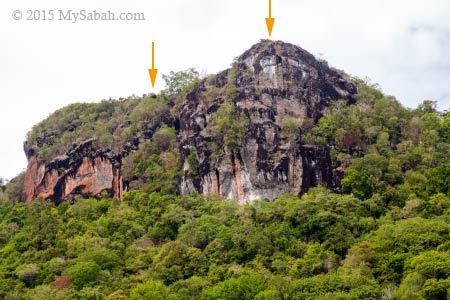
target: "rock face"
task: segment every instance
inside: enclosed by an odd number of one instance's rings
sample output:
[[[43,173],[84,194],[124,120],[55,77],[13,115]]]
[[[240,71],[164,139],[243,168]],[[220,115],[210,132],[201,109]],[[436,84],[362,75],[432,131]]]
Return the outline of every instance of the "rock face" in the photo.
[[[185,157],[194,149],[199,163],[198,175],[190,177],[186,171],[180,186],[182,194],[189,194],[193,192],[208,194],[216,193],[227,199],[236,199],[243,204],[256,199],[273,200],[280,193],[292,193],[299,194],[320,183],[333,189],[335,180],[328,149],[315,147],[300,143],[298,139],[283,139],[281,132],[287,120],[296,121],[304,126],[315,124],[322,115],[325,109],[333,100],[342,99],[352,102],[356,89],[345,75],[328,67],[326,63],[320,62],[312,55],[299,47],[281,42],[273,42],[265,41],[254,46],[237,59],[232,68],[202,82],[196,90],[189,94],[183,107],[180,120],[180,143]],[[213,140],[208,129],[212,120],[212,114],[226,101],[234,102],[237,114],[244,113],[250,120],[240,147],[233,149],[223,148],[219,156],[214,158],[206,145]],[[215,93],[216,90],[235,88],[235,94],[228,100],[226,93]],[[300,124],[299,135],[303,131]]]
[[[346,75],[329,67],[326,63],[316,60],[314,56],[299,47],[281,42],[262,41],[241,55],[233,64],[232,68],[202,80],[198,86],[186,96],[181,105],[173,108],[170,116],[178,132],[178,144],[184,166],[184,174],[179,183],[179,193],[186,195],[196,192],[202,194],[218,194],[226,199],[237,199],[242,205],[257,199],[273,200],[281,193],[300,194],[319,184],[336,189],[339,175],[332,167],[329,151],[326,146],[320,147],[310,145],[302,139],[302,134],[316,123],[333,100],[342,99],[352,102],[356,89]],[[93,138],[75,146],[63,155],[44,162],[32,148],[52,143],[52,136],[36,138],[37,145],[24,145],[28,163],[24,181],[23,200],[30,201],[37,197],[52,200],[57,203],[73,195],[95,196],[105,191],[120,199],[127,186],[122,177],[123,170],[122,159],[132,150],[124,148],[120,155],[113,154],[110,150],[93,148]],[[246,119],[243,133],[236,133],[240,142],[232,147],[219,141],[221,137],[214,136],[214,118],[221,105],[231,105],[234,115]],[[197,163],[194,167],[188,164],[193,155]],[[162,124],[151,124],[156,128]],[[216,149],[212,150],[212,143]]]
[[[45,163],[34,153],[33,149],[25,149],[27,154],[28,164],[24,179],[23,200],[29,202],[37,197],[45,199],[50,199],[57,203],[71,195],[95,196],[104,191],[108,191],[112,195],[117,198],[121,198],[124,191],[123,182],[120,169],[120,161],[105,152],[94,151],[92,147],[93,139],[86,141],[75,147],[62,157],[57,157],[49,163]]]

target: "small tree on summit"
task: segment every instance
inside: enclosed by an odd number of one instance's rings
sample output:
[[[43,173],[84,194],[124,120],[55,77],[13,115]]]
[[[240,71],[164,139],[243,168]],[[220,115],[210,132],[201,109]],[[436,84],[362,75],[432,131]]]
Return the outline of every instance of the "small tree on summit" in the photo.
[[[164,92],[169,96],[175,95],[179,93],[186,93],[196,85],[199,81],[200,75],[198,71],[193,68],[189,68],[189,69],[176,72],[172,71],[167,75],[162,76],[166,84],[166,88],[165,88]]]

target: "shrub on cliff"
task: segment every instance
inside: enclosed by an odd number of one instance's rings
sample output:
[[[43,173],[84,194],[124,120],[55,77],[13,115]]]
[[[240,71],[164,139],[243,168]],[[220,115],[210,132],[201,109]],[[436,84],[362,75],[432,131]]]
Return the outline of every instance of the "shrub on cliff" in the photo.
[[[242,140],[246,132],[246,128],[249,123],[248,117],[246,116],[244,112],[237,112],[235,105],[232,101],[227,101],[221,105],[217,111],[213,114],[211,122],[210,129],[212,135],[219,145],[225,145],[229,150],[233,150],[241,146]]]

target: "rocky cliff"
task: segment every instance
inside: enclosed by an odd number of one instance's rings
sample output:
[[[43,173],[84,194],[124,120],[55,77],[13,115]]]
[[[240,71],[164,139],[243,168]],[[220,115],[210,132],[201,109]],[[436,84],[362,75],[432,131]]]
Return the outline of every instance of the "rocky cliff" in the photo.
[[[124,113],[119,122],[111,123],[112,140],[119,135],[123,138],[108,147],[102,147],[94,131],[91,138],[79,140],[74,133],[70,141],[74,144],[66,149],[51,152],[55,157],[42,157],[38,150],[55,148],[55,142],[48,130],[41,130],[24,144],[28,162],[24,183],[23,200],[28,201],[40,197],[58,202],[72,195],[95,196],[104,191],[120,199],[129,182],[121,176],[125,171],[122,159],[138,149],[138,145],[152,139],[153,132],[164,123],[170,123],[177,132],[177,145],[184,174],[176,181],[180,194],[200,193],[205,194],[218,194],[226,199],[236,199],[242,204],[258,199],[275,199],[279,193],[302,193],[312,186],[320,184],[335,189],[339,174],[332,168],[329,149],[310,145],[302,138],[302,134],[316,123],[333,100],[342,99],[352,103],[356,88],[345,74],[334,69],[299,47],[281,42],[262,41],[237,58],[230,69],[204,79],[177,105],[170,104],[167,110],[159,109],[162,113],[156,114],[153,109],[137,116],[130,113]],[[76,123],[72,117],[71,125],[62,130],[76,132],[76,127],[85,128],[86,121]],[[139,99],[135,99],[133,105],[139,108]],[[132,105],[120,103],[127,108]]]
[[[235,61],[231,69],[205,80],[187,97],[182,110],[180,121],[180,142],[185,158],[191,148],[195,150],[199,163],[199,173],[195,176],[188,176],[186,172],[180,185],[182,194],[194,192],[210,194],[217,193],[227,199],[237,199],[241,204],[257,199],[273,200],[280,193],[302,193],[312,186],[320,184],[333,188],[335,182],[328,149],[315,147],[301,142],[302,130],[315,124],[322,115],[325,109],[333,100],[342,99],[352,102],[356,89],[344,74],[330,68],[326,63],[316,60],[314,56],[299,47],[281,42],[263,42],[254,46]],[[239,147],[232,149],[222,146],[218,155],[213,155],[208,148],[208,143],[216,142],[209,129],[215,112],[227,101],[233,102],[237,116],[241,113],[249,118]],[[295,124],[293,135],[283,135],[283,131]],[[227,94],[227,90],[233,90],[232,95]]]
[[[117,157],[112,156],[110,151],[96,151],[92,146],[93,138],[76,146],[64,155],[56,158],[48,163],[42,160],[35,154],[33,149],[28,149],[27,153],[28,165],[25,175],[24,181],[23,200],[28,202],[37,197],[45,199],[50,199],[57,203],[71,195],[79,194],[85,196],[96,196],[104,191],[108,191],[114,198],[121,198],[123,194],[124,190],[123,180],[121,174],[121,165]]]

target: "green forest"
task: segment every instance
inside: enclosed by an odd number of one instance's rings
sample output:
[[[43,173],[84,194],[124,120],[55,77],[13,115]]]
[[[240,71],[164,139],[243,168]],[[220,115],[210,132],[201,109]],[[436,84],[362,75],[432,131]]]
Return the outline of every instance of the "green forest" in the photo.
[[[427,100],[414,109],[405,108],[393,97],[384,95],[376,86],[354,78],[359,91],[355,103],[333,102],[318,123],[287,121],[281,131],[287,138],[296,139],[304,145],[329,148],[333,165],[345,168],[339,193],[319,186],[300,196],[286,194],[271,202],[259,201],[244,206],[212,196],[192,195],[185,197],[176,194],[176,185],[181,168],[176,147],[176,128],[169,123],[156,129],[149,126],[167,114],[176,114],[180,98],[193,83],[180,73],[174,73],[167,78],[170,89],[149,97],[105,101],[98,104],[76,104],[60,110],[31,131],[27,139],[33,143],[44,129],[56,132],[53,143],[47,143],[40,150],[43,157],[62,155],[82,133],[86,136],[98,135],[98,144],[114,147],[129,142],[128,138],[140,133],[145,138],[145,128],[152,132],[150,139],[131,154],[124,163],[130,166],[123,176],[129,180],[131,189],[121,200],[109,198],[106,193],[95,199],[75,198],[57,205],[51,202],[37,199],[28,204],[17,201],[21,183],[20,176],[8,183],[0,182],[0,299],[15,300],[143,300],[228,299],[232,300],[383,299],[450,300],[450,113],[437,110],[437,103]],[[227,147],[239,148],[240,136],[227,136],[237,130],[226,130],[225,125],[243,131],[246,118],[239,116],[232,122],[225,122],[234,106],[224,106],[213,118],[215,129]],[[192,173],[196,173],[195,154],[188,158]]]

